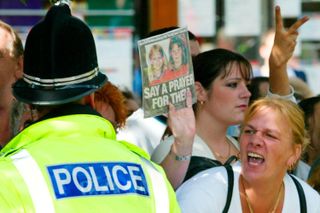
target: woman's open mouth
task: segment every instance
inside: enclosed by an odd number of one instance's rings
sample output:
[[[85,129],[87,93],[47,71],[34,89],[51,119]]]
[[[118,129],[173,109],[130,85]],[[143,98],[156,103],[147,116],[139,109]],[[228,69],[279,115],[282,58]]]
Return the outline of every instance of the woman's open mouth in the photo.
[[[264,163],[265,160],[263,156],[257,153],[252,152],[248,152],[247,157],[248,163],[251,165],[259,165],[263,163]]]

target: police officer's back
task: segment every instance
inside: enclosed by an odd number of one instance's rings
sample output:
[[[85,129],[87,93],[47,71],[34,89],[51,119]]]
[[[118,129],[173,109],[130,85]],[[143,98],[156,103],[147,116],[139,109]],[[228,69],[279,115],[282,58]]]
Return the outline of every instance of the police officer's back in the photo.
[[[16,98],[20,101],[29,104],[41,114],[40,119],[25,129],[14,138],[1,150],[0,165],[0,212],[179,212],[174,192],[166,179],[162,169],[150,162],[147,155],[137,147],[123,142],[116,141],[115,131],[111,123],[100,116],[94,109],[94,97],[93,92],[98,89],[107,81],[107,77],[99,72],[94,41],[89,28],[81,21],[71,16],[69,6],[62,4],[51,8],[45,18],[32,29],[27,37],[24,62],[24,77],[13,85],[13,91]]]

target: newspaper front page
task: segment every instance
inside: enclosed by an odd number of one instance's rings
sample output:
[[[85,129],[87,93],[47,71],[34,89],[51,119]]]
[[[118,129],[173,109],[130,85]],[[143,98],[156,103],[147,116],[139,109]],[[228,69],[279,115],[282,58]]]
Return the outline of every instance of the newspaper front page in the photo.
[[[171,103],[178,109],[186,107],[186,93],[189,88],[192,94],[192,103],[195,103],[196,99],[194,84],[194,78],[191,54],[190,53],[189,41],[187,28],[179,28],[163,34],[151,37],[138,41],[139,55],[143,81],[143,102],[144,116],[145,118],[168,113],[168,104]]]

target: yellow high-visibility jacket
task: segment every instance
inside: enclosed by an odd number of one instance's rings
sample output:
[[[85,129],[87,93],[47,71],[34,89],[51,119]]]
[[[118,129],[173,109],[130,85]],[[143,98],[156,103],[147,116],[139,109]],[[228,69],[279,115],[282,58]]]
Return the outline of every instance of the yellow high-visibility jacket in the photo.
[[[116,141],[116,135],[111,123],[103,118],[96,115],[83,114],[56,117],[37,122],[25,129],[8,143],[0,152],[0,212],[43,212],[47,213],[54,212],[111,212],[122,213],[135,212],[139,213],[148,212],[181,212],[176,199],[175,194],[161,167],[151,162],[148,155],[136,146],[127,143]]]

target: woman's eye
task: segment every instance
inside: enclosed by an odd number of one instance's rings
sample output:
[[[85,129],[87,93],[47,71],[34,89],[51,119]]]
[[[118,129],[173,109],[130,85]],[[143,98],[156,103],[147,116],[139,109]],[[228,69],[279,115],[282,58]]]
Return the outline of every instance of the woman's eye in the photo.
[[[232,88],[236,88],[238,84],[239,83],[233,82],[235,83],[228,83],[227,86]]]
[[[254,134],[256,132],[254,130],[250,129],[245,129],[244,132],[246,134]]]
[[[265,135],[269,138],[273,139],[277,139],[277,137],[275,135],[268,133]]]

